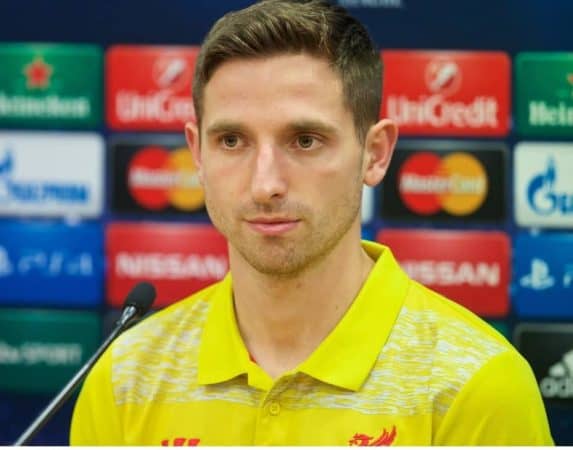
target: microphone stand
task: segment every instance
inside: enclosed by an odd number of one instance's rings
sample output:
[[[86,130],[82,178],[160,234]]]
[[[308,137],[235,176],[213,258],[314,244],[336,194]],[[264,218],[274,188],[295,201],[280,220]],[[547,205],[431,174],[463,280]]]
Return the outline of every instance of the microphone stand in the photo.
[[[117,321],[116,326],[96,352],[84,365],[43,411],[37,418],[24,432],[13,445],[16,446],[22,446],[29,442],[37,433],[51,418],[71,395],[87,374],[92,367],[117,336],[129,326],[137,316],[137,309],[133,306],[128,306],[123,312],[121,318]]]

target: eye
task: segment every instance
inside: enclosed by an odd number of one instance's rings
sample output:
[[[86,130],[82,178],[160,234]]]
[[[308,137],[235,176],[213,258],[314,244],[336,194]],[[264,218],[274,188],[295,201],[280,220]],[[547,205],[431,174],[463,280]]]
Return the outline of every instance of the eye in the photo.
[[[317,140],[314,136],[310,135],[298,135],[296,139],[296,144],[297,144],[299,148],[306,150],[313,148]]]
[[[232,134],[228,134],[230,135],[225,135],[221,137],[221,142],[224,147],[228,149],[232,149],[238,147],[240,139],[239,136]]]

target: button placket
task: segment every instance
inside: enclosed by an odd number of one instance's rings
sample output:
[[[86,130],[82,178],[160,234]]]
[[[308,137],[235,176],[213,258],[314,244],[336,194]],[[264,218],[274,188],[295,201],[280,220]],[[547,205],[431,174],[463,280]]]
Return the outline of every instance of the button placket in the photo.
[[[276,385],[272,388],[267,397],[266,401],[267,405],[266,410],[267,408],[268,415],[276,417],[276,416],[280,415],[281,409],[281,405],[279,400],[282,393],[286,391],[293,380],[294,376],[287,376],[277,381]]]
[[[276,401],[273,401],[269,403],[269,405],[268,410],[270,415],[273,416],[277,416],[280,414],[281,408],[280,404]]]
[[[280,400],[283,393],[287,390],[294,380],[295,376],[289,374],[276,381],[271,389],[266,394],[260,403],[258,412],[254,438],[254,445],[263,445],[267,446],[281,444],[285,425],[281,419],[284,406]]]

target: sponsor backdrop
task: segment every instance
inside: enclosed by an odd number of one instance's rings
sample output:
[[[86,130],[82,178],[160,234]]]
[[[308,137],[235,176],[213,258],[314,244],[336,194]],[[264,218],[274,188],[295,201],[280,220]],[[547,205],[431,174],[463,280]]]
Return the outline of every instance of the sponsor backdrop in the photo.
[[[404,139],[399,142],[382,188],[380,215],[387,220],[402,219],[415,222],[426,219],[438,223],[458,225],[473,221],[502,225],[506,217],[507,148],[500,142],[421,140],[413,141]]]
[[[202,216],[206,219],[204,204],[204,196],[194,164],[182,133],[177,134],[116,135],[110,140],[109,174],[112,176],[110,197],[111,211],[119,216],[131,213],[149,214],[150,219],[172,215],[179,215],[184,218],[192,217],[198,219]]]
[[[249,5],[252,0],[222,0],[218,2],[172,0],[168,9],[158,3],[129,0],[110,6],[104,2],[61,0],[55,16],[50,5],[29,0],[1,2],[0,71],[0,444],[11,444],[88,357],[111,328],[126,294],[137,280],[150,279],[158,289],[157,309],[172,303],[225,276],[228,266],[225,240],[209,223],[199,178],[184,141],[183,124],[196,118],[190,95],[193,72],[201,40],[213,21],[227,11]],[[573,35],[569,33],[573,4],[565,0],[555,0],[550,6],[535,0],[496,2],[443,0],[438,4],[416,0],[338,0],[364,22],[380,47],[385,69],[384,99],[380,113],[399,122],[402,136],[383,186],[365,190],[362,205],[363,236],[390,245],[405,270],[414,278],[476,312],[512,341],[532,365],[549,413],[553,434],[558,444],[573,444],[573,87]],[[73,399],[37,437],[36,444],[66,444]]]

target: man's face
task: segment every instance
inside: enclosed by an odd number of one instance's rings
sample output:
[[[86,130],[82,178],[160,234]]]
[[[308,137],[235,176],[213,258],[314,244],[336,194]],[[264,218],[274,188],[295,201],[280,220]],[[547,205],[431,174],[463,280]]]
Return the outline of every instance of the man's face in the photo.
[[[356,135],[352,114],[344,105],[341,80],[325,60],[302,54],[253,59],[232,60],[221,65],[205,87],[200,146],[194,150],[205,192],[206,206],[213,223],[229,240],[231,258],[240,258],[261,273],[285,277],[295,276],[315,264],[341,243],[359,237],[359,215],[364,169],[364,153]]]

